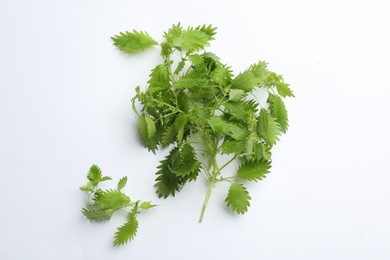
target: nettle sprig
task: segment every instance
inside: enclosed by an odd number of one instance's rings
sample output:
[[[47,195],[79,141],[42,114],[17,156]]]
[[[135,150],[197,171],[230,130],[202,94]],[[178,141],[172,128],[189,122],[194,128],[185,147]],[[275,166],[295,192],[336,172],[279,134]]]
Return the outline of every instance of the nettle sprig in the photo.
[[[250,205],[251,198],[243,183],[247,181],[261,181],[271,169],[271,150],[278,140],[280,135],[288,129],[287,111],[282,98],[295,97],[288,84],[284,82],[283,77],[269,70],[266,62],[260,61],[252,65],[246,70],[234,76],[230,66],[221,62],[215,53],[204,51],[216,34],[216,28],[210,25],[183,28],[180,23],[171,27],[163,36],[164,40],[160,44],[147,33],[135,31],[122,33],[112,38],[116,47],[121,51],[132,54],[156,45],[161,47],[162,62],[153,69],[144,91],[137,87],[132,107],[139,117],[139,133],[144,146],[154,153],[157,149],[170,147],[170,152],[158,167],[155,187],[159,197],[174,196],[188,182],[196,180],[199,174],[203,173],[209,184],[200,217],[201,222],[212,191],[216,183],[223,182],[231,183],[225,202],[234,211],[239,214],[245,213]],[[240,165],[233,176],[223,176],[223,169],[235,160],[239,161]],[[262,105],[254,91],[260,88],[265,90],[267,103]],[[222,155],[230,156],[228,160],[220,166],[218,162],[227,157]],[[137,112],[135,102],[140,102],[141,110]]]
[[[114,238],[114,246],[119,246],[124,244],[135,237],[138,229],[138,222],[137,217],[142,211],[157,206],[148,201],[142,203],[140,200],[132,201],[129,196],[122,192],[122,189],[127,185],[127,176],[120,179],[117,185],[116,189],[107,189],[103,190],[99,186],[100,183],[108,180],[112,180],[111,177],[106,176],[102,176],[102,170],[96,165],[92,165],[89,170],[87,177],[88,181],[86,185],[80,187],[81,190],[88,192],[88,205],[81,210],[83,215],[88,219],[92,221],[109,221],[115,212],[119,212],[125,215],[127,219],[127,222],[118,228]]]

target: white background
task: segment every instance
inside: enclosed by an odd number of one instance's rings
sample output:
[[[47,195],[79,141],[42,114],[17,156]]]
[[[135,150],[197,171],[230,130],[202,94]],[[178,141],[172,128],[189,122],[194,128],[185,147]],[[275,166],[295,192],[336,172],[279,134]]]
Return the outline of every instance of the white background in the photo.
[[[389,48],[390,2],[383,0],[337,1],[159,1],[98,1],[0,0],[0,260],[49,259],[281,259],[390,259],[390,161],[389,84],[390,54]],[[180,20],[184,26],[211,23],[219,28],[210,50],[215,52],[238,73],[252,63],[262,60],[269,62],[271,69],[282,74],[295,92],[296,98],[287,100],[291,128],[274,150],[272,173],[262,182],[247,184],[252,200],[249,212],[243,216],[233,215],[223,203],[228,187],[224,184],[218,184],[211,197],[203,224],[199,224],[198,219],[207,186],[203,178],[186,186],[175,198],[158,199],[153,189],[155,168],[166,151],[153,155],[141,146],[136,132],[136,117],[131,109],[130,101],[137,85],[145,86],[149,71],[160,61],[158,48],[133,56],[122,54],[113,47],[110,37],[121,31],[136,29],[146,31],[160,41],[163,31]],[[120,215],[105,223],[90,223],[79,213],[86,201],[85,195],[77,188],[86,181],[86,172],[92,163],[99,164],[104,173],[117,180],[125,174],[129,177],[127,192],[135,199],[151,200],[161,205],[140,216],[140,228],[136,239],[124,247],[112,247],[112,235],[124,220]]]

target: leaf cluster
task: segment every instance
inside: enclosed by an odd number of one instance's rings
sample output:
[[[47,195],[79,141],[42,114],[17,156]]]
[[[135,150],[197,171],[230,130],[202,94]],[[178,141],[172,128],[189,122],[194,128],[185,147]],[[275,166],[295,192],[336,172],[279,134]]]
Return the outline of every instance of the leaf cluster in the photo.
[[[104,181],[112,180],[110,177],[102,176],[102,170],[96,165],[92,165],[89,170],[87,177],[88,181],[86,185],[80,187],[80,190],[88,192],[88,205],[80,211],[88,219],[92,221],[105,221],[110,220],[112,216],[115,212],[119,212],[125,215],[127,220],[126,223],[119,227],[114,236],[114,246],[121,246],[134,238],[138,229],[138,221],[137,217],[141,212],[142,210],[146,210],[155,206],[155,205],[148,201],[143,202],[139,200],[133,201],[121,190],[127,185],[127,176],[121,178],[117,184],[116,189],[100,189],[99,184]]]
[[[160,43],[162,62],[152,69],[145,89],[137,87],[132,107],[139,116],[139,134],[144,146],[154,153],[161,148],[169,148],[170,152],[158,167],[155,188],[159,197],[175,196],[187,182],[195,180],[202,172],[212,187],[218,182],[230,182],[230,187],[227,193],[226,204],[239,215],[246,212],[251,198],[243,184],[246,181],[258,181],[264,179],[271,167],[271,151],[282,133],[288,130],[288,115],[283,99],[295,96],[282,76],[270,71],[266,62],[260,61],[251,65],[244,71],[235,76],[230,66],[222,62],[217,55],[205,50],[216,34],[216,28],[211,25],[183,28],[180,23],[173,26],[163,34],[164,40]],[[118,35],[113,39],[116,46],[128,53],[134,53],[157,44],[148,34],[133,31],[130,45],[128,33]],[[241,164],[234,175],[225,177],[221,170],[237,159]],[[261,104],[254,91],[261,88],[267,91],[267,103]],[[225,165],[218,166],[219,157],[223,154],[229,155],[230,159]],[[136,110],[135,101],[141,104],[141,111]],[[206,194],[206,205],[210,194]]]

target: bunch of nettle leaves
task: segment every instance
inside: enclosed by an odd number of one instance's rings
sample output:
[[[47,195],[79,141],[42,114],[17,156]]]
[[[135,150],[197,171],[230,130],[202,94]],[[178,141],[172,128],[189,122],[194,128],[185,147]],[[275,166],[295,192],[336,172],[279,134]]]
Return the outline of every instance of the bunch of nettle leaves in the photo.
[[[271,149],[278,140],[278,136],[288,128],[287,112],[282,98],[295,96],[281,76],[267,69],[267,63],[261,61],[252,65],[246,70],[235,76],[229,66],[222,63],[216,55],[204,50],[216,33],[216,27],[206,25],[184,29],[180,23],[171,27],[163,36],[165,40],[159,44],[146,33],[136,31],[121,33],[112,38],[116,47],[121,51],[132,54],[156,45],[161,46],[161,55],[163,62],[153,69],[145,91],[141,91],[140,87],[136,87],[136,94],[133,100],[133,108],[139,117],[139,133],[145,147],[154,153],[157,149],[169,147],[170,152],[158,167],[155,187],[159,197],[174,196],[188,181],[195,181],[202,171],[209,183],[200,218],[201,223],[213,188],[217,182],[228,182],[230,186],[225,201],[228,207],[239,214],[246,213],[251,198],[242,182],[262,180],[271,168]],[[239,167],[234,176],[223,176],[223,169],[235,160],[239,161]],[[261,103],[253,91],[262,87],[267,102]],[[142,109],[137,112],[135,102],[139,102]],[[102,206],[98,206],[99,210],[113,210]],[[230,156],[221,166],[217,163]],[[95,203],[99,201],[102,195],[95,196]]]

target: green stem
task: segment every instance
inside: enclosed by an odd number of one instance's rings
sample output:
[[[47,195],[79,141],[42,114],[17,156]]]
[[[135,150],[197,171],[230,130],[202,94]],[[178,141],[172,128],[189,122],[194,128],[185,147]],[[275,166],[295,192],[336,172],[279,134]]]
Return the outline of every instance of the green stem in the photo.
[[[202,208],[201,214],[200,216],[199,223],[201,223],[203,219],[208,202],[213,188],[216,181],[216,178],[220,171],[219,171],[216,159],[216,153],[214,153],[210,162],[209,168],[210,170],[212,166],[213,168],[213,172],[211,178],[209,179],[210,181],[209,185],[204,202]]]
[[[199,223],[201,223],[203,219],[206,208],[211,194],[211,192],[213,188],[215,181],[215,175],[214,173],[213,177],[210,182],[206,195],[202,208],[201,214],[200,216]]]

